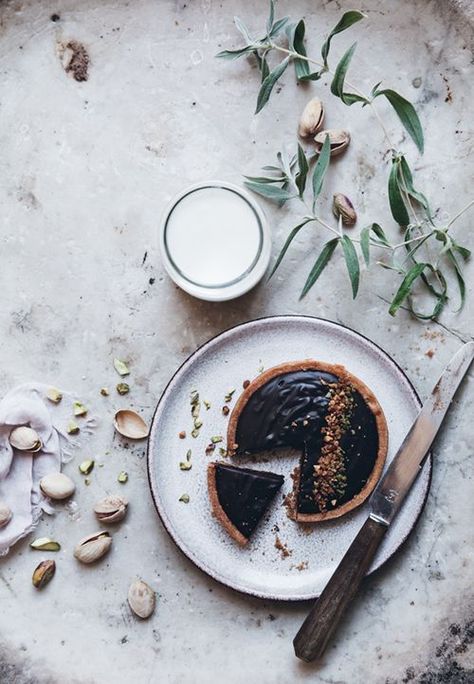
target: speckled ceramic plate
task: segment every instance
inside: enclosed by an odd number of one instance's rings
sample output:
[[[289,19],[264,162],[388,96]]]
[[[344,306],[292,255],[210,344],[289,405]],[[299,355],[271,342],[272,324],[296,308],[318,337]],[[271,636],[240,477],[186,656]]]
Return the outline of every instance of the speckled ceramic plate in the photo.
[[[234,399],[241,390],[243,380],[255,378],[261,367],[268,368],[286,361],[310,358],[343,365],[367,384],[376,395],[385,413],[389,428],[388,464],[419,411],[420,403],[413,387],[399,366],[383,351],[369,340],[349,329],[330,321],[302,316],[278,316],[252,321],[223,332],[198,349],[176,372],[162,395],[153,419],[148,448],[148,469],[153,498],[163,524],[180,549],[202,570],[220,582],[240,591],[266,598],[286,600],[301,600],[317,597],[361,526],[368,512],[368,503],[339,519],[311,525],[299,525],[288,519],[280,497],[272,506],[247,546],[241,549],[227,534],[211,515],[206,482],[206,468],[208,461],[219,457],[217,448],[214,456],[205,455],[205,448],[213,435],[225,435],[227,419],[221,411],[226,391],[237,387]],[[386,536],[370,570],[375,571],[398,549],[413,528],[424,505],[430,481],[431,463],[428,459],[402,510]],[[283,494],[291,489],[290,473],[298,461],[298,453],[280,452],[270,463],[259,461],[253,466],[285,475]],[[191,438],[192,423],[189,396],[194,388],[211,404],[210,410],[200,409],[203,425],[197,438]],[[179,467],[188,449],[192,449],[192,470],[182,472]],[[285,559],[275,545],[277,528],[279,538],[291,552]],[[189,495],[189,504],[178,501],[183,492]],[[186,429],[187,439],[179,439],[178,432]]]

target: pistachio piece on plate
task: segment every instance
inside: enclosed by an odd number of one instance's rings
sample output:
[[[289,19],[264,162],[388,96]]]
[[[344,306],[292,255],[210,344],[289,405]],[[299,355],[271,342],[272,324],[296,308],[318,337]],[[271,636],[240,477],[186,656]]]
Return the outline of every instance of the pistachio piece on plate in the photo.
[[[68,476],[60,472],[56,472],[45,476],[40,481],[40,489],[45,495],[54,500],[62,500],[71,496],[75,490],[75,484]]]
[[[30,453],[35,453],[42,449],[42,443],[36,431],[28,426],[19,426],[10,431],[9,441],[12,447],[19,451],[22,451]]]
[[[143,619],[149,618],[154,611],[156,603],[156,595],[149,585],[142,580],[136,580],[130,585],[128,593],[128,602],[134,614]]]
[[[112,544],[112,538],[108,532],[104,531],[100,531],[98,532],[87,536],[80,540],[74,551],[74,557],[82,563],[89,564],[98,560],[108,553]]]

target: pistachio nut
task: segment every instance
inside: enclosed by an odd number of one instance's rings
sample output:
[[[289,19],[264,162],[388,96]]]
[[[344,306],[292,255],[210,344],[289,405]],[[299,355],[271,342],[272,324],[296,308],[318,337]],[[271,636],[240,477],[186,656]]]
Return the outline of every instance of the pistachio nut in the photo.
[[[78,401],[74,401],[73,404],[73,410],[74,416],[84,416],[87,414],[88,410],[86,406],[80,402]]]
[[[156,601],[156,595],[149,585],[142,580],[136,580],[130,585],[128,593],[128,602],[132,611],[140,618],[145,619],[149,617],[154,612]]]
[[[70,420],[68,424],[66,429],[68,434],[75,434],[79,433],[80,429],[78,425],[74,421]]]
[[[36,539],[30,543],[30,548],[35,550],[50,551],[55,551],[55,552],[59,551],[61,547],[59,543],[47,537],[43,537]]]
[[[32,578],[33,585],[38,589],[41,589],[49,583],[53,577],[56,569],[56,565],[54,560],[47,560],[41,562],[36,568],[33,573]]]
[[[2,502],[0,502],[0,528],[4,527],[9,523],[12,518],[13,514],[9,506]]]
[[[45,476],[40,481],[40,489],[43,494],[54,500],[62,500],[71,496],[75,490],[75,483],[66,475],[60,472],[56,472]]]
[[[79,471],[83,474],[85,475],[89,475],[93,469],[95,464],[95,460],[88,459],[84,461],[78,466]]]
[[[95,515],[100,522],[109,524],[110,523],[115,523],[120,521],[126,516],[128,505],[128,501],[125,497],[118,495],[108,495],[97,503],[94,508]]]
[[[314,138],[316,144],[316,148],[318,152],[321,150],[327,136],[329,135],[331,156],[336,156],[342,153],[348,146],[351,139],[350,134],[347,130],[333,129],[327,129],[319,132]]]
[[[117,479],[119,483],[124,484],[128,481],[128,473],[125,471],[121,471],[118,475]]]
[[[75,548],[74,553],[74,557],[81,562],[87,564],[93,563],[101,558],[109,551],[112,544],[112,538],[107,531],[101,531],[83,538],[80,541]]]
[[[118,394],[123,395],[127,394],[129,392],[130,388],[128,384],[124,382],[123,382],[116,384],[116,389],[118,393]]]
[[[350,199],[342,193],[336,193],[333,197],[333,212],[336,217],[337,218],[341,217],[342,223],[347,226],[353,226],[357,220],[357,214]]]
[[[30,427],[26,426],[20,426],[15,428],[10,432],[9,441],[12,447],[19,451],[22,451],[32,453],[38,452],[42,447],[42,443],[36,431]]]
[[[314,137],[317,132],[321,127],[324,119],[324,107],[319,98],[315,97],[308,102],[303,111],[300,120],[298,130],[298,135],[303,138]]]

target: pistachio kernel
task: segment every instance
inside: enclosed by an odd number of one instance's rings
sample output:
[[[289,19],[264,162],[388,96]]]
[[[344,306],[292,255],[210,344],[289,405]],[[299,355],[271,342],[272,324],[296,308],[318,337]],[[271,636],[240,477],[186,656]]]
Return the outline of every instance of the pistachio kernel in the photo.
[[[33,573],[32,578],[33,585],[38,589],[41,589],[49,583],[53,577],[56,569],[56,565],[54,560],[47,560],[41,562],[36,568]]]
[[[125,471],[121,471],[118,476],[117,478],[118,482],[123,484],[127,482],[128,480],[128,473]]]
[[[51,402],[57,404],[62,400],[63,396],[61,392],[58,389],[54,388],[49,388],[47,391],[46,396]]]
[[[130,388],[128,384],[124,382],[123,382],[116,384],[116,389],[118,393],[118,394],[123,395],[127,394],[129,392]]]
[[[185,493],[183,493],[179,498],[178,500],[186,504],[189,503],[190,499],[189,495]]]
[[[114,358],[113,364],[115,369],[119,375],[124,376],[129,374],[130,372],[126,363],[118,358]]]
[[[67,426],[67,433],[70,434],[75,434],[79,433],[80,429],[78,425],[73,421],[70,421]]]
[[[78,467],[80,472],[85,475],[89,475],[93,469],[95,464],[95,460],[87,459],[89,460],[84,460]]]
[[[73,404],[73,411],[75,416],[84,416],[86,415],[88,411],[87,407],[80,402],[76,400]]]

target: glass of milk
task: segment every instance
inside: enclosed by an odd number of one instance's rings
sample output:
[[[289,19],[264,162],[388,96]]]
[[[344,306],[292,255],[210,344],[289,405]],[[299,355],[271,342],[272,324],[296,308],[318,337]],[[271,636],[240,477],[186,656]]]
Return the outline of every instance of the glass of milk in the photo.
[[[256,285],[267,269],[271,252],[271,237],[265,215],[255,199],[244,190],[233,184],[219,181],[208,181],[191,186],[174,198],[165,211],[160,230],[160,245],[163,262],[168,273],[178,286],[193,296],[210,301],[224,301],[240,296]]]

